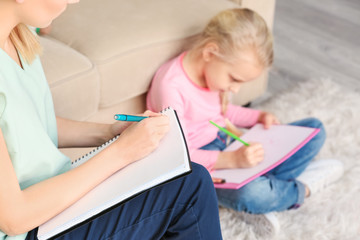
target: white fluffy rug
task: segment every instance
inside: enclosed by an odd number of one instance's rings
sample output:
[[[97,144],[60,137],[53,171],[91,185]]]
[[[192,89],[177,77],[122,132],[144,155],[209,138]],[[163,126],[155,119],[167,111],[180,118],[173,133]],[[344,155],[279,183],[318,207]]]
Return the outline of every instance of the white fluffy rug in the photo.
[[[355,240],[360,239],[360,93],[344,88],[328,79],[316,79],[307,81],[284,93],[270,97],[268,101],[257,106],[256,108],[274,113],[284,123],[307,117],[317,117],[323,122],[327,131],[327,139],[324,146],[316,159],[325,158],[335,158],[343,161],[345,168],[345,174],[340,181],[330,186],[323,191],[312,196],[298,209],[277,213],[281,227],[280,233],[273,239],[280,240]],[[228,209],[220,208],[220,214],[222,231],[224,240],[247,240],[268,239],[258,235],[253,226],[243,222],[240,214]]]

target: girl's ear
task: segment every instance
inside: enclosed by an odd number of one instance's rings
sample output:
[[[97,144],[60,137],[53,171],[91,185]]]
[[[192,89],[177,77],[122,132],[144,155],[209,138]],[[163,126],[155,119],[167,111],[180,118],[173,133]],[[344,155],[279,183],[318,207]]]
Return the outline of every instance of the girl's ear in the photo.
[[[219,48],[217,44],[212,42],[206,44],[204,48],[203,49],[202,54],[204,61],[208,62],[209,61],[215,56],[216,56],[219,51]]]

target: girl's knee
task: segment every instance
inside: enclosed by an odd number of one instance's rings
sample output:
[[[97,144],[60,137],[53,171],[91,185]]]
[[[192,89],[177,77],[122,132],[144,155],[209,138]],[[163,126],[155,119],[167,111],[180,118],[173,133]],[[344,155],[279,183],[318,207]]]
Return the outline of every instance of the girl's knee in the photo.
[[[292,123],[289,124],[292,125],[301,126],[305,127],[320,128],[324,128],[323,124],[319,119],[312,117],[308,118],[307,118],[296,121]]]
[[[309,118],[309,123],[310,121],[309,127],[311,127],[316,128],[320,130],[314,138],[316,140],[319,142],[325,142],[326,136],[326,132],[325,128],[323,124],[319,119],[315,118]]]
[[[325,129],[323,123],[321,122],[322,121],[316,118],[309,118],[307,119],[309,123],[309,127],[318,128],[324,130],[325,133]]]
[[[291,125],[301,126],[306,127],[316,128],[320,130],[316,136],[314,138],[321,142],[324,142],[326,137],[326,132],[325,128],[323,124],[319,119],[312,117],[310,118],[308,118],[297,121],[290,124]]]

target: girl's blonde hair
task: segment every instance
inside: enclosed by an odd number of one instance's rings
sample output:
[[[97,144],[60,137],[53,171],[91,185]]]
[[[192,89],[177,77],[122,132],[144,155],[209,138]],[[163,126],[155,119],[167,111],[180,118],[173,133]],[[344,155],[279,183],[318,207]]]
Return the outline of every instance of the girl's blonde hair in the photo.
[[[222,11],[211,19],[200,36],[195,41],[192,48],[196,50],[202,50],[208,43],[212,42],[217,44],[219,48],[219,52],[213,53],[223,60],[228,62],[232,62],[240,57],[242,51],[253,50],[261,65],[265,67],[271,66],[273,61],[273,40],[272,35],[263,18],[255,12],[249,9],[243,8],[244,9],[237,8],[235,9],[230,9]]]
[[[26,62],[30,64],[35,58],[36,56],[40,54],[42,50],[38,40],[38,38],[29,28],[29,27],[24,24],[19,24],[11,31],[10,36],[10,38],[18,52],[19,52]]]

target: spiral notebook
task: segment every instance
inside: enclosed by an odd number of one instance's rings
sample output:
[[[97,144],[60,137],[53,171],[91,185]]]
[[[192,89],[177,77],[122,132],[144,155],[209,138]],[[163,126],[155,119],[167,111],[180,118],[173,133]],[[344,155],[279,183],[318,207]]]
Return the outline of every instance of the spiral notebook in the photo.
[[[191,168],[189,154],[183,132],[175,110],[167,108],[161,112],[169,117],[170,121],[170,130],[161,141],[159,146],[156,150],[146,157],[125,167],[114,174],[100,184],[75,203],[56,216],[40,226],[38,230],[38,237],[40,240],[45,239],[53,239],[83,224],[112,209],[145,191],[159,185],[185,175],[191,172]],[[82,164],[114,142],[116,137],[73,162],[73,168],[77,167]]]
[[[318,133],[321,129],[289,125],[274,125],[269,128],[271,129],[264,129],[263,124],[257,124],[244,134],[240,138],[247,142],[257,142],[261,143],[264,149],[264,160],[256,166],[249,168],[227,169],[216,170],[211,173],[212,177],[217,178],[224,179],[226,183],[218,184],[214,184],[216,188],[238,189],[256,178],[266,173],[286,160],[300,149]],[[243,145],[239,141],[235,141],[227,147],[224,151],[232,151],[237,149]]]

